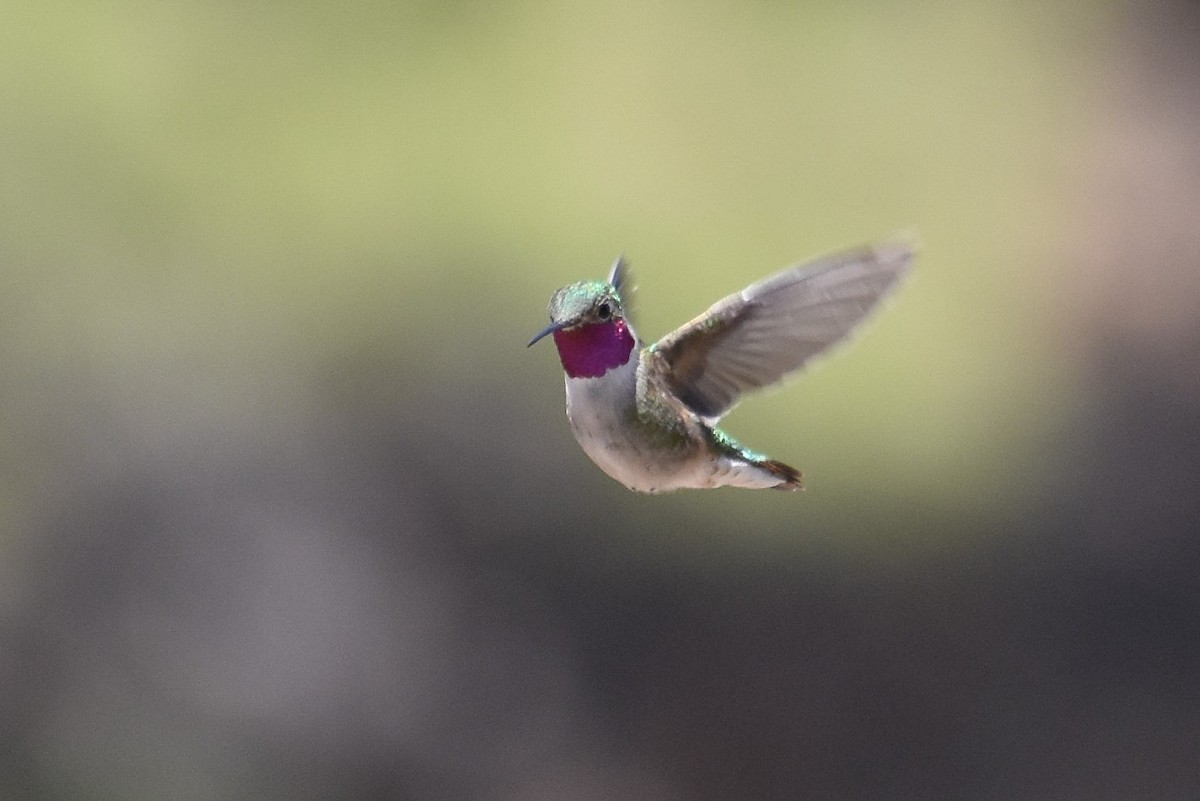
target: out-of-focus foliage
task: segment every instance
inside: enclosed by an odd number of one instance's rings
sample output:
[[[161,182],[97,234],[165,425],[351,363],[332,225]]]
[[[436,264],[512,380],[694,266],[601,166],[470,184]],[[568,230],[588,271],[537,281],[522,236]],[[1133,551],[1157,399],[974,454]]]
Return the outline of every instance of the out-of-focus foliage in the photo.
[[[99,382],[166,361],[179,413],[244,418],[247,404],[303,404],[310,365],[374,343],[386,349],[396,413],[420,422],[413,384],[449,393],[484,384],[549,408],[553,358],[517,347],[543,320],[545,299],[558,284],[602,273],[609,259],[623,249],[641,270],[645,332],[660,336],[722,295],[798,258],[913,228],[925,242],[918,280],[853,355],[800,388],[768,398],[730,421],[749,439],[807,465],[814,486],[839,505],[871,485],[873,494],[920,495],[937,505],[996,506],[1036,482],[1029,456],[1074,401],[1075,388],[1052,329],[1071,217],[1062,199],[1093,124],[1092,83],[1111,28],[1103,6],[1067,3],[1019,14],[987,4],[795,9],[786,6],[690,5],[399,4],[262,6],[145,3],[123,6],[18,4],[3,36],[4,233],[13,370],[29,369],[27,393],[57,374],[91,370]],[[723,499],[740,513],[761,508],[762,499]]]
[[[37,3],[13,0],[0,27],[0,797],[46,798],[1120,798],[1194,796],[1200,654],[1181,634],[1200,622],[1196,545],[1200,388],[1196,362],[1200,199],[1195,12],[1174,3],[616,3]],[[556,286],[597,276],[623,251],[638,271],[640,333],[657,338],[719,298],[797,259],[900,232],[914,231],[924,244],[915,277],[858,340],[796,385],[747,401],[727,422],[742,441],[805,469],[805,495],[723,491],[648,498],[627,493],[589,464],[568,433],[553,347],[524,348]]]

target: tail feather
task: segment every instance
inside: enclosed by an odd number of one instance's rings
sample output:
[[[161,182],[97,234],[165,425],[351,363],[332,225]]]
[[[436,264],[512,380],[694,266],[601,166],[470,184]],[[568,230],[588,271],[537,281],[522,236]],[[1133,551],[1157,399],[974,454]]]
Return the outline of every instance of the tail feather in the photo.
[[[759,488],[769,488],[793,491],[803,489],[801,472],[795,468],[747,448],[721,429],[714,428],[708,430],[711,444],[724,456],[723,462],[728,470],[738,477],[724,482],[744,487]],[[769,483],[774,478],[778,483]]]
[[[766,459],[755,463],[760,467],[781,479],[781,483],[776,485],[773,489],[790,491],[803,490],[802,472],[780,461],[772,459]]]

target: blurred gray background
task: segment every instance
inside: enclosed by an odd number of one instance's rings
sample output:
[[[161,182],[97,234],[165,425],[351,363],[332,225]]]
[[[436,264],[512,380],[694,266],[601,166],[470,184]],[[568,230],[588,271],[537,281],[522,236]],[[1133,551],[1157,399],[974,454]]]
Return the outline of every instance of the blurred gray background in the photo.
[[[2,799],[896,799],[1197,799],[1200,791],[1200,18],[1194,4],[1159,2],[679,3],[439,3],[11,2],[0,30],[0,791]],[[800,258],[914,229],[924,244],[915,278],[855,344],[790,387],[747,401],[726,423],[735,436],[805,470],[808,492],[631,494],[594,468],[569,435],[554,348],[525,349],[556,286],[603,273],[622,250],[639,271],[641,333],[655,339],[726,294]]]

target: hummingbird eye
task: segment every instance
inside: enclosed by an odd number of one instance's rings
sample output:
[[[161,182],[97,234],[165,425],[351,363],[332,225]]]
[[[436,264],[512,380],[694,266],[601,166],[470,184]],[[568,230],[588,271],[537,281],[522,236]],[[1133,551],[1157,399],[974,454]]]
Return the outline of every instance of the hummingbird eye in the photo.
[[[612,306],[607,302],[603,302],[596,308],[596,314],[599,319],[606,322],[612,315]]]

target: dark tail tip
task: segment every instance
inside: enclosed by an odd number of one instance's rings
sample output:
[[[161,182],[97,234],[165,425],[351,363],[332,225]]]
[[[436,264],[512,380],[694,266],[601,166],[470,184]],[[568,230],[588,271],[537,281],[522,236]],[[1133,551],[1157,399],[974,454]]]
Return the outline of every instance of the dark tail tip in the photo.
[[[774,475],[781,479],[781,483],[772,488],[774,489],[790,491],[803,490],[802,477],[801,471],[777,460],[768,459],[758,463],[760,467],[764,468]]]

